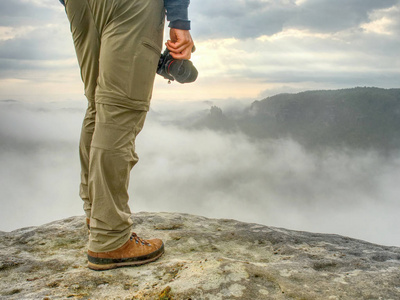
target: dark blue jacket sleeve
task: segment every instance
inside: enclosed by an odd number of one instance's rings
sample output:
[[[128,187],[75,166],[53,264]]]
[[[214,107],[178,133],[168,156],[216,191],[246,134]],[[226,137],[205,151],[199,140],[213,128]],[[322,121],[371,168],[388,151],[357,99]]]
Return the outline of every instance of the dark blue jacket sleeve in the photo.
[[[191,0],[164,0],[164,4],[166,11],[167,16],[167,20],[170,21],[169,27],[174,28],[188,30],[190,30],[190,22],[188,18],[188,8],[190,1]]]
[[[188,7],[191,0],[164,0],[164,6],[166,10],[167,16],[167,20],[170,21],[169,27],[174,28],[186,30],[190,30],[190,21],[188,18]],[[64,0],[59,0],[64,6],[65,6]]]

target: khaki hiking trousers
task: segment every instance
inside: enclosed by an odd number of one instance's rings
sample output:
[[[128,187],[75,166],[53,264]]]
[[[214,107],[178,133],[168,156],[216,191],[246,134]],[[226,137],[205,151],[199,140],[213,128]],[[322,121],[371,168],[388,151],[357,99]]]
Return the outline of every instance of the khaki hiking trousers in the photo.
[[[132,228],[131,213],[128,203],[128,187],[131,168],[139,161],[135,151],[135,138],[142,129],[149,106],[158,61],[161,53],[164,25],[164,0],[65,0],[66,11],[71,27],[71,31],[84,85],[88,106],[82,127],[80,143],[81,178],[80,195],[84,202],[85,215],[90,219],[91,230],[88,249],[95,252],[111,251],[120,247],[129,239]]]

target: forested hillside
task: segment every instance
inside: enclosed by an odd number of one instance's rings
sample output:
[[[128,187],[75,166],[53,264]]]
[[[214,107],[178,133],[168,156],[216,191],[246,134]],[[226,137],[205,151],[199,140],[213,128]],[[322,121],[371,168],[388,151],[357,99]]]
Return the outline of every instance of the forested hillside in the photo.
[[[345,147],[361,149],[373,148],[384,151],[389,151],[400,149],[400,89],[360,88],[324,91],[309,91],[296,94],[281,94],[258,101],[253,102],[243,113],[235,116],[225,115],[223,111],[214,106],[207,117],[197,123],[195,127],[207,127],[213,129],[227,131],[241,131],[254,138],[261,139],[275,139],[290,138],[310,149],[319,149],[327,147]]]

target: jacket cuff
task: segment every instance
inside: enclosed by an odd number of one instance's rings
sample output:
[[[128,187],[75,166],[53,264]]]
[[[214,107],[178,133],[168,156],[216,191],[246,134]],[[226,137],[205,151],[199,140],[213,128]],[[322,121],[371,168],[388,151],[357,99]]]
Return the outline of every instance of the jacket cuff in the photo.
[[[189,30],[191,29],[190,22],[189,20],[182,20],[178,19],[170,22],[169,25],[170,28],[174,28],[184,30]]]
[[[179,19],[184,20],[188,20],[188,6],[186,5],[166,5],[165,8],[166,8],[167,20],[169,21],[173,21]]]

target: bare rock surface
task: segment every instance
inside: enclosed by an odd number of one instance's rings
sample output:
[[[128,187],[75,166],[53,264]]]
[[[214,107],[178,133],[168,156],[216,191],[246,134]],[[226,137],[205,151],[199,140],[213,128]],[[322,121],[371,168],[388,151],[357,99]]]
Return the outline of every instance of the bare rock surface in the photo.
[[[166,251],[163,257],[154,263],[142,266],[116,269],[102,272],[91,271],[86,266],[87,231],[84,217],[73,217],[41,226],[21,229],[11,232],[0,232],[0,299],[175,299],[179,300],[256,299],[400,299],[400,248],[377,245],[341,236],[295,231],[222,219],[210,219],[198,216],[174,213],[139,213],[133,215],[134,231],[144,238],[158,237],[164,240]]]

